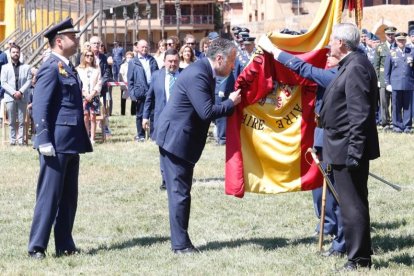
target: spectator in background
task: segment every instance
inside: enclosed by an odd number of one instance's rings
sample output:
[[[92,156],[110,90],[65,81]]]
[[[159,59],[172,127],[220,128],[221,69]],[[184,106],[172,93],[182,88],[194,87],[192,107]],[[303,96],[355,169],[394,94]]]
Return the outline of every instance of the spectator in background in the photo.
[[[206,56],[206,53],[209,47],[210,41],[211,40],[207,37],[205,37],[201,39],[200,42],[199,48],[201,53],[200,56],[200,58],[202,58]]]
[[[95,63],[99,66],[101,74],[101,78],[102,86],[100,93],[103,98],[103,104],[106,105],[108,88],[107,90],[107,82],[112,78],[111,74],[111,70],[107,60],[107,58],[104,54],[100,52],[101,41],[99,37],[95,36],[94,36],[89,39],[91,40],[90,41],[91,49],[94,54]],[[105,132],[106,136],[111,134],[108,126],[106,124],[105,127]]]
[[[2,67],[1,74],[1,86],[5,91],[5,99],[10,125],[10,145],[16,145],[16,143],[23,146],[24,126],[24,121],[29,95],[29,90],[31,83],[32,77],[29,65],[20,63],[20,47],[14,44],[9,47],[11,61]],[[15,122],[18,121],[18,128],[17,130]]]
[[[158,43],[158,47],[157,51],[154,56],[157,62],[158,68],[162,68],[164,65],[164,54],[166,50],[167,46],[167,42],[165,39],[161,39]]]
[[[77,69],[80,78],[82,82],[82,90],[83,110],[85,126],[88,133],[90,137],[91,144],[95,144],[96,124],[96,115],[100,113],[100,92],[102,88],[101,77],[100,71],[94,60],[95,57],[92,51],[89,50],[84,52],[81,58],[81,62]]]
[[[137,56],[132,60],[128,64],[127,81],[128,79],[128,89],[131,99],[136,100],[136,122],[137,134],[135,140],[139,142],[145,142],[145,131],[142,127],[143,111],[146,94],[148,90],[151,80],[151,76],[154,71],[158,70],[158,66],[156,61],[154,57],[149,54],[149,49],[148,44],[146,40],[139,40],[137,43]],[[151,126],[150,133],[152,130]]]
[[[130,51],[128,51],[125,55],[125,59],[124,63],[120,66],[119,79],[120,82],[124,82],[127,83],[127,79],[128,65],[130,61],[134,58],[134,53]],[[125,115],[126,104],[126,100],[129,98],[129,94],[127,85],[122,85],[121,88],[122,95],[121,98],[121,115]],[[135,101],[131,101],[131,115],[135,115],[136,113],[136,103]]]
[[[6,50],[3,52],[6,54],[8,62],[12,61],[11,60],[10,50],[11,46],[16,45],[16,44],[14,39],[10,39],[6,45]],[[19,59],[20,63],[23,63],[24,59],[22,55],[21,54]]]
[[[0,74],[3,66],[4,65],[8,63],[7,56],[5,53],[0,50]],[[4,90],[0,85],[0,103],[3,100],[4,96]],[[4,118],[1,118],[1,117],[3,113],[4,112],[0,112],[0,124],[0,126],[2,122],[1,121]]]
[[[187,45],[183,45],[185,46],[182,46],[179,53],[180,61],[179,68],[184,69],[196,60],[194,54],[194,53],[191,47]]]
[[[75,66],[78,66],[80,63],[82,54],[86,51],[91,50],[91,46],[89,42],[90,41],[87,41],[83,43],[80,50],[76,55],[75,60]]]
[[[179,38],[176,36],[169,36],[167,39],[167,49],[173,48],[177,50],[178,52],[180,48]]]
[[[115,81],[118,81],[120,67],[123,61],[125,53],[125,50],[121,47],[119,46],[118,42],[115,41],[114,43],[114,47],[112,50],[113,65],[112,66],[113,77]]]
[[[201,54],[201,52],[196,49],[196,41],[195,37],[191,34],[187,34],[184,39],[185,45],[186,45],[192,48],[194,56],[195,56],[195,60],[199,59]]]

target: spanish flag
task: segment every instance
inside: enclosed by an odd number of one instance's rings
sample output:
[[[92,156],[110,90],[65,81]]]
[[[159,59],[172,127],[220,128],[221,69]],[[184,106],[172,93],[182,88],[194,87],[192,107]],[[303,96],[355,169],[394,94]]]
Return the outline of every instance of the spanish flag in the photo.
[[[314,189],[322,185],[322,177],[311,157],[306,154],[307,149],[313,147],[313,135],[315,126],[314,117],[314,106],[316,91],[316,84],[299,76],[275,60],[271,54],[261,52],[255,55],[236,81],[236,89],[242,89],[242,102],[237,106],[233,115],[228,118],[227,127],[225,190],[226,194],[242,197],[247,192],[273,194]],[[279,48],[291,53],[315,66],[325,68],[327,47],[333,25],[341,21],[342,12],[346,7],[343,0],[323,0],[313,23],[306,34],[295,36],[271,32],[268,37]],[[360,7],[359,15],[363,16],[360,0],[348,0],[349,7]],[[358,21],[362,17],[355,16]]]

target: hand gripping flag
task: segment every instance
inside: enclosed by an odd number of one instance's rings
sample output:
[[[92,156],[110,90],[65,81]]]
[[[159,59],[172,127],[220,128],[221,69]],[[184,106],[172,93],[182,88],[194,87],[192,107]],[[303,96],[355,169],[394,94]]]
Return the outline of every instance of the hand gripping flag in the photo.
[[[242,197],[245,192],[272,194],[295,191],[310,190],[322,185],[322,177],[317,167],[310,158],[306,158],[306,150],[313,146],[313,135],[315,126],[314,117],[314,105],[316,89],[316,84],[297,75],[278,62],[268,52],[255,55],[236,81],[236,89],[240,88],[242,92],[242,102],[236,108],[235,113],[227,120],[226,149],[226,165],[225,190],[226,194]],[[346,7],[342,0],[323,0],[313,23],[306,34],[295,36],[277,33],[269,33],[269,39],[277,46],[318,67],[324,68],[326,63],[326,49],[333,25],[341,21],[342,12]],[[345,3],[359,7],[358,1],[349,0]]]

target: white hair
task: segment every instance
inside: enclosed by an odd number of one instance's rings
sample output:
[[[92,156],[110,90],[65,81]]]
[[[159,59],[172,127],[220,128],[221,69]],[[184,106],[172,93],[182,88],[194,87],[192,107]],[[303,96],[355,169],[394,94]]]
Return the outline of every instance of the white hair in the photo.
[[[338,23],[340,24],[336,24],[333,28],[332,34],[333,38],[340,40],[342,40],[345,45],[348,49],[352,51],[356,51],[359,45],[360,41],[360,34],[359,30],[356,25],[355,25],[351,23]]]

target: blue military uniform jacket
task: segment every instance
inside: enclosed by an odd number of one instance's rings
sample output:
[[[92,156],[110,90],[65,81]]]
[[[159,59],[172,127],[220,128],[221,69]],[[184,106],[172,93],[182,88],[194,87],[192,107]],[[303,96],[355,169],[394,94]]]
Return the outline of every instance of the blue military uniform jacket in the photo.
[[[76,73],[59,58],[52,53],[49,58],[45,61],[38,71],[36,84],[34,89],[33,102],[33,119],[36,130],[36,134],[34,146],[37,150],[40,144],[52,143],[57,153],[75,154],[79,153],[92,152],[92,147],[84,124],[81,88],[81,82]]]
[[[395,48],[390,50],[390,55],[388,55],[385,61],[384,69],[385,73],[385,83],[391,85],[393,90],[414,90],[414,69],[413,65],[414,53],[414,49],[407,47],[403,49]]]
[[[117,64],[121,64],[123,60],[125,53],[124,49],[121,47],[114,47],[112,50],[112,54],[114,62]]]

